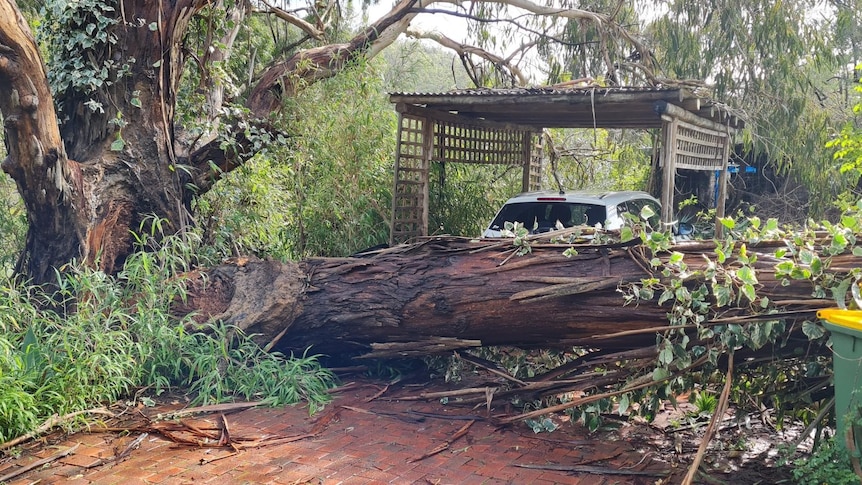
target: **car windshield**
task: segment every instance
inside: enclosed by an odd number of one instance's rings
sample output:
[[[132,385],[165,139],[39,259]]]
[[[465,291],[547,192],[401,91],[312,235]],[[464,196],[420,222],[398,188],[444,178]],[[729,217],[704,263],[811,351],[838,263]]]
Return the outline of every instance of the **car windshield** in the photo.
[[[505,222],[518,222],[523,224],[526,229],[531,230],[535,228],[554,228],[558,219],[564,227],[571,227],[577,225],[593,225],[606,222],[607,216],[605,206],[584,203],[562,202],[524,202],[505,204],[492,223],[489,229],[497,231],[502,230]]]

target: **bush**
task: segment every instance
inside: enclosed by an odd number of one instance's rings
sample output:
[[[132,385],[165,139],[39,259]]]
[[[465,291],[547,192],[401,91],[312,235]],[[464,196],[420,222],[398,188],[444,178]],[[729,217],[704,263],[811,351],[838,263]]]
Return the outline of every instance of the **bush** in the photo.
[[[121,399],[140,387],[151,387],[157,394],[175,385],[195,394],[194,402],[209,403],[241,398],[262,400],[271,405],[293,404],[305,399],[313,412],[329,400],[325,390],[333,384],[334,375],[319,366],[314,356],[290,357],[266,353],[248,337],[218,322],[201,328],[188,317],[177,318],[169,311],[172,303],[186,296],[183,275],[195,261],[197,242],[193,237],[171,236],[154,250],[132,254],[116,277],[85,267],[70,265],[58,274],[56,292],[49,294],[10,278],[0,284],[0,442],[28,432],[54,414],[62,415]],[[153,247],[152,236],[137,236],[140,247]]]
[[[793,476],[798,485],[859,485],[860,479],[853,471],[848,453],[844,447],[838,446],[833,438],[823,442],[812,455],[804,459],[800,459],[793,462],[794,467]]]

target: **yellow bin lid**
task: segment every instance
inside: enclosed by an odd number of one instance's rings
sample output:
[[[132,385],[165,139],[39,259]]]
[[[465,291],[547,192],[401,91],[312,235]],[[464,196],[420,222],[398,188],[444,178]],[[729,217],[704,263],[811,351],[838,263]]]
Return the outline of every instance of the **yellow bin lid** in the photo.
[[[835,325],[838,325],[860,331],[862,331],[862,310],[846,310],[837,308],[821,309],[817,313],[817,317]]]

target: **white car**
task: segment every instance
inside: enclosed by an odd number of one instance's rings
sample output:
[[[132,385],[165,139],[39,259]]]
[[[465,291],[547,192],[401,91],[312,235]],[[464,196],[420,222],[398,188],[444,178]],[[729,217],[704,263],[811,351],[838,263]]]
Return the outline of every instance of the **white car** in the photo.
[[[649,206],[654,214],[648,222],[654,227],[658,227],[661,211],[660,202],[646,192],[632,191],[600,192],[577,191],[567,192],[542,191],[521,194],[508,200],[497,214],[481,237],[488,238],[499,238],[506,222],[518,222],[533,233],[541,233],[555,229],[558,221],[564,228],[578,225],[599,226],[608,229],[619,229],[625,224],[624,213],[640,214],[644,206]]]

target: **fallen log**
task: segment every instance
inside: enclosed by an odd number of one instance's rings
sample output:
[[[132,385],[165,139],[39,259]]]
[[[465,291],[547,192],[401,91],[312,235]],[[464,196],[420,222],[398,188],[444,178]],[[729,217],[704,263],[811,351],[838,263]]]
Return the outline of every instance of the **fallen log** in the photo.
[[[561,245],[533,245],[531,254],[512,258],[511,245],[454,238],[431,238],[419,244],[401,246],[373,252],[363,257],[316,259],[287,263],[243,258],[228,262],[193,279],[188,300],[178,312],[198,311],[200,319],[218,318],[256,336],[257,342],[283,351],[320,353],[335,356],[394,357],[436,354],[477,346],[512,345],[523,347],[568,348],[579,346],[611,351],[655,345],[655,335],[668,326],[669,305],[659,306],[656,299],[626,306],[618,287],[652,276],[644,248],[635,241],[625,244],[579,246],[577,256],[564,257]],[[749,255],[761,250],[755,267],[759,283],[758,294],[767,296],[774,302],[782,302],[780,315],[751,316],[749,307],[726,307],[720,317],[741,323],[780,318],[792,323],[812,318],[827,300],[812,298],[813,284],[806,280],[781,281],[775,274],[776,258],[771,254],[782,241],[770,241],[748,249]],[[703,254],[716,246],[703,242],[674,246],[692,270],[708,264]],[[834,267],[857,267],[860,259],[848,254],[835,256]]]

